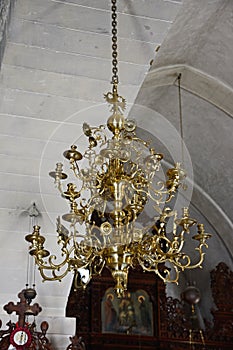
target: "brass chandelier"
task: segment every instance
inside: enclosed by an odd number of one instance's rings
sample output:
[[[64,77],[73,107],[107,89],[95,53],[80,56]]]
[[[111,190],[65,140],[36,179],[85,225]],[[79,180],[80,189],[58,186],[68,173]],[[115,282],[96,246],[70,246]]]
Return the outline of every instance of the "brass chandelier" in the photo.
[[[57,263],[55,255],[51,255],[44,247],[45,238],[41,234],[39,225],[34,226],[33,233],[26,236],[26,240],[30,242],[29,253],[34,256],[43,280],[60,280],[70,272],[74,272],[76,288],[81,286],[85,287],[93,275],[100,274],[105,266],[109,269],[116,284],[115,289],[118,296],[122,296],[127,288],[128,274],[130,269],[140,265],[143,271],[155,272],[164,282],[178,282],[180,272],[186,269],[193,269],[201,266],[204,259],[204,247],[208,248],[206,241],[211,235],[205,233],[203,225],[189,217],[189,209],[184,207],[181,218],[170,205],[186,175],[180,164],[176,163],[173,168],[168,170],[166,180],[161,180],[160,172],[163,155],[155,151],[148,142],[138,137],[136,123],[124,117],[125,99],[118,94],[117,23],[116,0],[112,0],[112,92],[108,92],[105,96],[106,101],[111,107],[111,116],[107,119],[107,124],[96,127],[90,127],[87,123],[83,123],[83,132],[87,139],[87,149],[82,155],[75,144],[68,150],[64,152],[64,156],[70,163],[71,169],[77,180],[76,184],[68,183],[65,191],[61,182],[68,177],[63,171],[62,163],[57,163],[55,171],[50,172],[61,195],[69,203],[70,211],[57,219],[58,243],[61,247],[61,261]],[[148,206],[153,207],[154,211],[154,225],[142,225],[140,218]],[[194,250],[197,254],[193,260],[184,250],[185,242],[189,239],[193,228],[195,232],[192,237],[196,242]],[[80,273],[80,269],[88,270],[88,280],[83,279]],[[69,222],[69,230],[62,224],[62,220]],[[172,229],[168,233],[168,225]]]

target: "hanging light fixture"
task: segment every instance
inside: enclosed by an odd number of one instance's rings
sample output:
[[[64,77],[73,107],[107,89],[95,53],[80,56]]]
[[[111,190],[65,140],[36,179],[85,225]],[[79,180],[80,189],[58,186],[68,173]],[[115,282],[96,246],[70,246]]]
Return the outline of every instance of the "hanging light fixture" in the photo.
[[[66,190],[63,190],[62,181],[68,177],[63,171],[63,165],[58,163],[54,172],[50,172],[61,195],[69,203],[70,211],[57,219],[58,243],[61,247],[62,255],[62,261],[58,263],[55,256],[50,254],[44,247],[45,238],[40,234],[40,227],[36,225],[32,234],[27,236],[26,240],[30,242],[29,253],[34,256],[43,280],[60,280],[71,271],[75,274],[76,287],[85,286],[95,274],[100,274],[105,266],[109,269],[116,283],[115,289],[118,296],[122,295],[127,288],[128,275],[129,269],[139,266],[145,271],[154,272],[166,282],[177,282],[181,271],[201,267],[204,257],[203,247],[208,247],[206,241],[211,236],[205,232],[203,225],[190,218],[188,208],[184,208],[180,219],[176,210],[172,209],[170,205],[186,175],[179,163],[167,171],[167,179],[162,181],[158,174],[161,170],[161,162],[163,155],[155,151],[148,142],[138,137],[136,123],[132,120],[125,118],[123,114],[126,106],[124,98],[118,94],[117,27],[117,15],[116,0],[112,0],[112,91],[105,94],[105,99],[112,109],[106,125],[91,127],[87,123],[83,123],[83,132],[87,139],[87,149],[82,155],[75,144],[70,149],[64,152],[64,157],[70,162],[71,170],[77,179],[77,183],[68,183]],[[190,230],[196,228],[195,233],[192,237],[196,242],[194,249],[197,255],[193,261],[184,249],[186,240],[190,240]],[[153,206],[155,211],[154,218],[154,226],[143,225],[140,219],[148,206]],[[81,277],[79,271],[83,268],[89,271],[87,282]],[[62,220],[70,223],[69,229],[63,225]],[[179,78],[179,99],[180,97],[180,75]],[[171,232],[168,232],[167,226],[171,226]]]

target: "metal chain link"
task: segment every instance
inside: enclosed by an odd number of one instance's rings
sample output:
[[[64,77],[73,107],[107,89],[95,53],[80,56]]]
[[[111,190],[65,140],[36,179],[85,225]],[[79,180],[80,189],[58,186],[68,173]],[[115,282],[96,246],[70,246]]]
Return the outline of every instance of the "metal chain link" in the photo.
[[[179,111],[180,127],[181,145],[181,153],[182,165],[184,168],[184,140],[183,125],[183,121],[182,106],[181,89],[181,80],[182,74],[180,73],[177,78],[178,82],[178,93]]]
[[[117,49],[117,8],[116,4],[117,0],[112,0],[112,42],[112,75],[113,73],[112,80],[112,84],[118,84],[119,80],[118,75],[118,67],[117,54],[118,56]]]

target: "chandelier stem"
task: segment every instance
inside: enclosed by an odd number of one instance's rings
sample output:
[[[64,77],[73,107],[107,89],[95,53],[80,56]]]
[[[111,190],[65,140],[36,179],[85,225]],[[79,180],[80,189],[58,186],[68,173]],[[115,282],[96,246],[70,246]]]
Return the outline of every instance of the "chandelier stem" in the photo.
[[[117,5],[116,6],[117,1],[116,0],[112,0],[112,8],[111,6],[112,12],[112,75],[112,82],[110,82],[114,85],[115,89],[119,81],[118,74],[118,64],[117,55],[118,57],[117,48]]]
[[[180,127],[181,145],[181,157],[183,168],[184,166],[184,140],[183,123],[182,105],[181,90],[181,78],[182,74],[180,73],[178,76],[177,81],[178,79],[178,92],[179,110],[179,117]]]

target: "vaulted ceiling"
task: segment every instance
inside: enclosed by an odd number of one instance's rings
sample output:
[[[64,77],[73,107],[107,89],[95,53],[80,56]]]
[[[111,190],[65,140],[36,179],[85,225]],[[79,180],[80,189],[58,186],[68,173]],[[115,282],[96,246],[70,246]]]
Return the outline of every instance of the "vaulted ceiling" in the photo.
[[[111,90],[111,22],[110,1],[70,0],[16,0],[12,11],[5,51],[1,68],[0,89],[0,114],[1,204],[0,208],[1,260],[0,271],[1,277],[0,304],[4,305],[10,300],[16,301],[16,294],[25,287],[27,266],[27,245],[23,237],[32,229],[28,209],[34,201],[40,213],[38,222],[47,238],[49,251],[58,252],[52,245],[56,241],[55,224],[56,217],[68,210],[58,195],[48,174],[62,158],[62,152],[75,142],[82,144],[81,129],[84,120],[95,126],[105,121],[109,113],[103,100],[103,94]],[[203,295],[202,312],[207,316],[212,305],[208,293],[208,273],[220,261],[224,261],[233,268],[232,254],[233,240],[232,228],[233,212],[232,198],[233,106],[233,70],[231,61],[233,46],[232,2],[228,0],[207,1],[199,0],[174,1],[170,0],[119,0],[118,8],[119,34],[119,92],[127,99],[129,115],[136,119],[141,133],[152,140],[165,155],[169,164],[180,159],[179,123],[177,77],[181,73],[183,115],[185,151],[185,162],[189,177],[187,181],[189,188],[180,199],[179,205],[191,204],[192,215],[206,224],[206,231],[213,234],[206,257],[205,268],[183,276],[179,287],[168,286],[168,293],[178,297],[187,280],[195,279]],[[65,306],[73,276],[67,277],[62,283],[41,283],[40,277],[36,276],[37,301],[43,306],[42,318],[51,321],[50,330],[60,348],[64,349],[70,335],[74,333],[74,320],[65,318]],[[0,310],[0,319],[8,321],[7,316]]]

